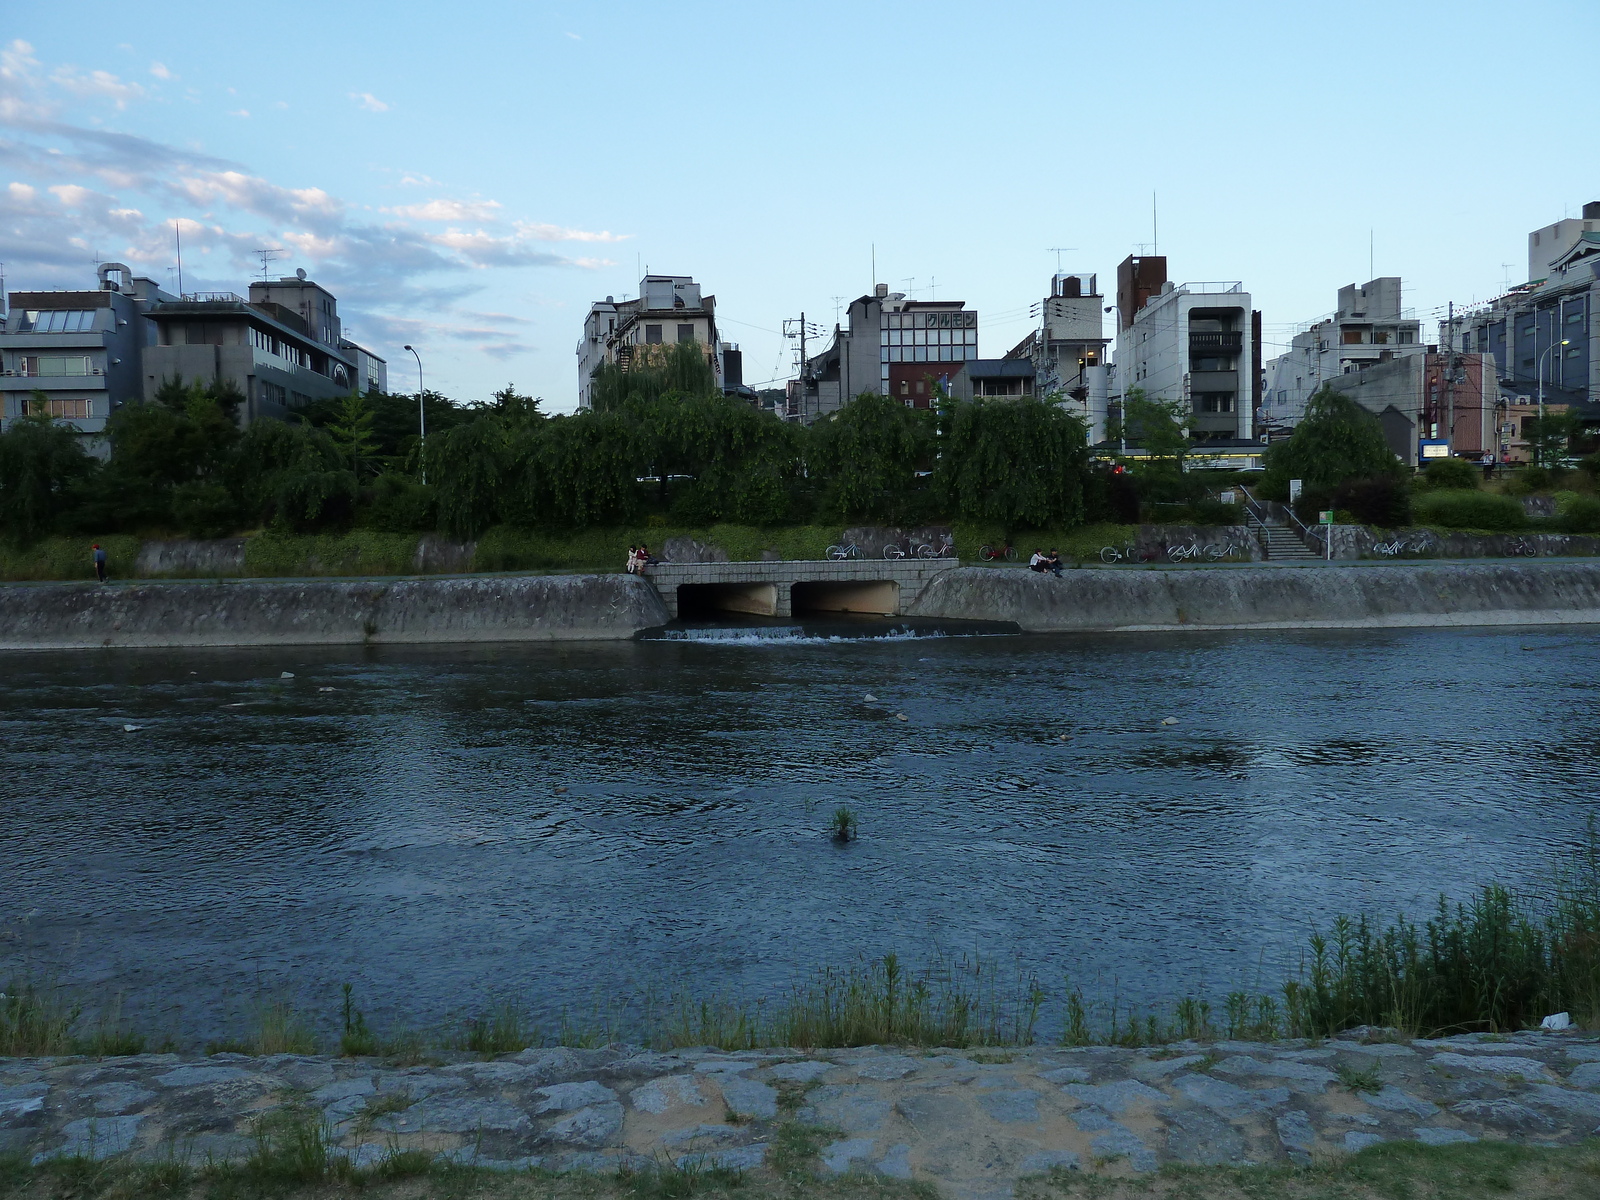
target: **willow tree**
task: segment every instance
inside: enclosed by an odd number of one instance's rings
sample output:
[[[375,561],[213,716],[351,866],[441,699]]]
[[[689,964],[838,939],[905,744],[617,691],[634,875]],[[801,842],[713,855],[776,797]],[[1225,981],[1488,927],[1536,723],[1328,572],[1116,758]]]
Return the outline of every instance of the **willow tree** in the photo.
[[[919,517],[918,471],[931,463],[935,438],[935,415],[929,411],[910,408],[898,400],[876,393],[863,393],[810,427],[806,459],[808,472],[821,489],[823,507],[831,514],[846,520],[877,520],[898,523]]]
[[[90,476],[97,463],[82,450],[80,437],[73,427],[53,421],[46,415],[31,415],[12,420],[0,439],[0,529],[13,541],[30,542],[52,531],[60,515],[71,506],[70,494],[76,486]],[[43,393],[35,393],[36,398],[43,399]]]
[[[1269,497],[1287,499],[1289,479],[1302,479],[1307,492],[1329,493],[1347,480],[1398,475],[1404,469],[1388,445],[1377,417],[1345,394],[1325,383],[1307,402],[1306,412],[1289,439],[1271,446],[1265,457],[1266,471],[1262,480],[1262,492]]]
[[[1085,519],[1084,488],[1088,460],[1086,424],[1061,407],[1035,398],[995,398],[947,404],[940,412],[940,459],[935,476],[952,512],[967,520],[998,522],[1009,532],[1023,527],[1074,527]]]

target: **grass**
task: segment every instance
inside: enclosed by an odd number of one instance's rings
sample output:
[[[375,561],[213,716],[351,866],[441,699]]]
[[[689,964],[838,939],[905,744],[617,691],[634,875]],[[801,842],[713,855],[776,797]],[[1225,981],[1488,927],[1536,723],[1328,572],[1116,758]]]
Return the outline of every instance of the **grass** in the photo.
[[[1058,1169],[1046,1176],[1023,1181],[1016,1189],[1017,1200],[1060,1200],[1065,1197],[1099,1200],[1422,1200],[1470,1200],[1479,1196],[1512,1200],[1593,1200],[1600,1195],[1600,1142],[1591,1141],[1577,1147],[1541,1148],[1494,1141],[1434,1148],[1400,1141],[1307,1167],[1281,1165],[1240,1167],[1167,1167],[1149,1176],[1114,1178]]]
[[[145,1050],[146,1038],[123,1027],[120,996],[111,996],[94,1024],[79,1033],[78,1029],[83,1013],[82,1006],[67,1001],[58,989],[42,988],[26,981],[11,981],[0,995],[0,1057],[15,1057],[75,1054],[97,1057],[138,1054]]]
[[[1380,1069],[1376,1066],[1363,1069],[1355,1067],[1347,1063],[1340,1063],[1334,1069],[1341,1085],[1352,1093],[1379,1093],[1383,1086]]]
[[[837,842],[848,842],[858,837],[858,821],[853,811],[847,806],[840,806],[835,811],[831,819],[829,827],[831,839]]]
[[[315,1032],[304,1015],[284,1001],[270,1001],[257,1004],[254,1030],[242,1039],[229,1039],[207,1043],[206,1053],[238,1053],[252,1055],[296,1054],[315,1054],[319,1050]]]

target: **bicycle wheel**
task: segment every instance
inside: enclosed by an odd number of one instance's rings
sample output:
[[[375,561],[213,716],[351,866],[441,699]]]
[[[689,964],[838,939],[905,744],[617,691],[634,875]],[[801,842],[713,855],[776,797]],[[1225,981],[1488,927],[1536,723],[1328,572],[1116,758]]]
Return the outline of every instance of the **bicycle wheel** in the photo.
[[[1016,562],[1018,557],[1015,547],[1007,545],[1004,550],[1006,561]]]
[[[826,556],[829,560],[842,560],[849,557],[846,547],[836,544],[828,546],[825,552]]]
[[[906,558],[905,550],[898,545],[894,544],[889,544],[884,547],[882,555],[885,560],[898,560]]]
[[[915,552],[915,556],[920,559],[933,559],[939,555],[933,546],[925,543],[916,547]]]
[[[1108,564],[1113,564],[1121,560],[1123,556],[1115,547],[1109,546],[1101,548],[1100,557],[1102,562]]]
[[[992,546],[985,544],[980,547],[979,554],[980,559],[985,562],[992,561],[998,556]]]

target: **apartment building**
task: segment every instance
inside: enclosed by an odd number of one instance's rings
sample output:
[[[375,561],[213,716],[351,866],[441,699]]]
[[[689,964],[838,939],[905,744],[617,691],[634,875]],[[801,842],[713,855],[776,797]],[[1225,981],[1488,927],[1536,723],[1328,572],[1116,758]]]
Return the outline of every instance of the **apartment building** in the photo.
[[[1291,338],[1288,350],[1267,363],[1267,382],[1262,404],[1262,421],[1273,426],[1293,426],[1305,415],[1306,403],[1325,382],[1396,359],[1423,354],[1427,348],[1422,341],[1422,322],[1402,305],[1399,277],[1387,275],[1358,287],[1353,282],[1339,289],[1338,309],[1309,323]]]
[[[1600,421],[1600,200],[1583,205],[1581,218],[1563,220],[1529,235],[1529,281],[1484,304],[1455,314],[1440,325],[1441,351],[1490,357],[1499,392],[1494,401],[1501,414],[1499,436],[1503,453],[1517,434],[1510,410],[1517,405],[1537,404],[1542,392],[1546,405],[1560,404],[1575,408],[1589,425]]]
[[[103,435],[109,415],[119,406],[143,396],[142,355],[158,334],[149,314],[156,306],[176,300],[148,278],[134,276],[124,263],[102,263],[98,269],[98,287],[93,290],[20,291],[9,293],[8,315],[0,323],[0,419],[11,420],[30,412],[52,416],[88,435]],[[45,393],[41,402],[34,393]]]
[[[1138,388],[1149,399],[1179,403],[1187,413],[1191,438],[1197,442],[1249,440],[1255,438],[1255,411],[1259,403],[1261,348],[1260,316],[1240,281],[1173,283],[1164,279],[1166,259],[1130,257],[1119,266],[1119,331],[1116,356],[1118,389],[1124,396]]]
[[[1057,273],[1051,280],[1050,291],[1040,304],[1041,324],[1006,355],[1006,359],[1031,361],[1035,371],[1033,392],[1041,396],[1055,396],[1088,421],[1092,443],[1105,437],[1109,337],[1104,336],[1105,297],[1101,295],[1095,273]]]
[[[878,283],[873,292],[850,302],[845,323],[835,327],[831,344],[822,353],[806,358],[800,377],[788,386],[787,416],[808,423],[839,408],[856,395],[870,391],[894,397],[911,407],[930,408],[941,390],[949,392],[952,380],[965,364],[978,359],[978,312],[966,308],[963,301],[915,301]]]
[[[374,379],[386,386],[380,360],[343,338],[335,296],[300,273],[293,277],[251,283],[248,300],[230,292],[191,293],[165,299],[151,307],[147,316],[157,329],[155,342],[144,349],[142,377],[144,398],[152,401],[161,386],[171,380],[207,383],[218,379],[232,384],[246,400],[240,412],[243,424],[264,417],[283,419],[311,403],[367,389]],[[358,368],[359,351],[368,360]]]
[[[617,301],[612,296],[591,305],[576,352],[579,360],[579,408],[590,408],[593,374],[602,364],[611,363],[625,367],[654,360],[669,346],[691,342],[700,345],[713,369],[719,389],[724,386],[726,376],[724,354],[715,319],[715,296],[703,295],[701,287],[691,276],[647,275],[641,280],[638,299]]]

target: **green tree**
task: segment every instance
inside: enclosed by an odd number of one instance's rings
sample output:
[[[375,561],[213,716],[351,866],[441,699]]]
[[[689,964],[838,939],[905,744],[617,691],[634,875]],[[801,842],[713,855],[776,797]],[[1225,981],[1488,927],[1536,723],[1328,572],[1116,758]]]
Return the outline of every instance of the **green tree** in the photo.
[[[597,411],[611,411],[658,399],[670,393],[686,396],[718,395],[714,371],[699,342],[674,343],[664,350],[654,347],[634,347],[634,361],[627,366],[615,363],[602,363],[593,373],[591,379],[591,407]]]
[[[1059,406],[1032,399],[982,399],[944,404],[940,409],[941,455],[935,477],[950,509],[963,519],[999,522],[1007,532],[1027,527],[1073,527],[1084,519],[1084,481],[1087,468],[1087,433],[1084,421]]]
[[[357,495],[357,480],[345,456],[327,431],[305,425],[292,425],[273,419],[261,419],[251,423],[239,443],[230,474],[231,490],[245,510],[262,523],[303,533],[350,518]]]
[[[100,481],[105,493],[101,502],[113,504],[125,525],[161,524],[172,518],[175,489],[185,485],[217,484],[229,470],[240,433],[237,416],[243,397],[227,381],[185,384],[177,377],[161,384],[152,403],[127,403],[113,411],[106,427],[112,455]]]
[[[94,472],[97,462],[83,452],[80,435],[70,426],[53,421],[41,412],[14,419],[0,438],[0,526],[11,539],[27,543],[54,531],[62,515],[75,504],[74,490]],[[42,392],[35,392],[32,397],[37,403],[47,399]]]
[[[474,539],[501,518],[504,489],[510,472],[508,435],[504,423],[492,413],[482,413],[470,422],[429,438],[426,453],[426,478],[434,490],[436,508],[442,528],[453,537],[464,541]]]
[[[899,523],[916,519],[923,489],[919,487],[918,470],[932,463],[936,416],[932,411],[913,409],[892,398],[871,392],[862,394],[812,425],[805,458],[809,473],[820,482],[824,510],[844,520],[871,520]]]
[[[1288,499],[1288,480],[1295,478],[1302,479],[1308,493],[1329,493],[1345,480],[1373,478],[1401,473],[1403,468],[1386,441],[1378,418],[1345,394],[1325,383],[1308,401],[1305,414],[1288,440],[1271,446],[1265,456],[1266,469],[1262,481],[1262,494],[1270,498]]]
[[[333,418],[324,427],[357,479],[376,469],[376,456],[379,446],[373,432],[374,414],[372,404],[364,394],[353,391],[340,401]]]
[[[1545,415],[1523,419],[1522,437],[1528,444],[1536,465],[1547,467],[1556,464],[1569,453],[1571,441],[1581,428],[1577,413],[1572,411],[1552,412],[1547,409]]]

